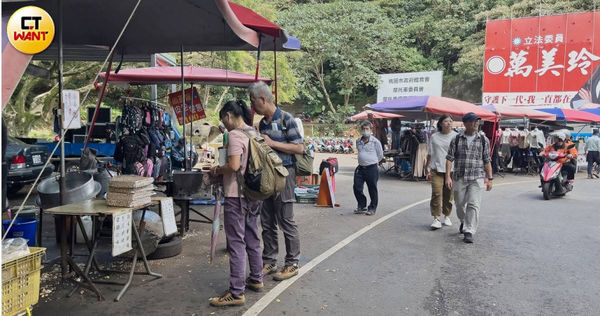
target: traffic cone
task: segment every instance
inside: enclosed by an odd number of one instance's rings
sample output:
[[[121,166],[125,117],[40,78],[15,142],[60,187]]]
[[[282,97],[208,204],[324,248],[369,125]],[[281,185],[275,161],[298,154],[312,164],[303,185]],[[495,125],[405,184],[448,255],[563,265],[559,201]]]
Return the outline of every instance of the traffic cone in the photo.
[[[330,181],[328,169],[324,169],[322,174],[319,188],[319,192],[316,204],[316,206],[323,207],[334,207],[332,187],[331,189],[330,185]]]

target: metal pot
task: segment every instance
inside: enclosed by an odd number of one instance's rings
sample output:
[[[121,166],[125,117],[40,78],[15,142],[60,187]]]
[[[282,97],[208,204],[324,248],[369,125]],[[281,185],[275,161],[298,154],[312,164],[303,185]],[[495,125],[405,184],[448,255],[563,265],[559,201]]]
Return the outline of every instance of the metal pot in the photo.
[[[101,184],[93,180],[93,176],[87,173],[73,172],[66,173],[66,188],[65,199],[62,204],[64,205],[87,200],[94,198],[99,193],[102,188]],[[40,206],[44,209],[55,207],[60,205],[60,184],[59,177],[51,177],[44,180],[38,185],[37,189],[39,197]]]
[[[116,176],[116,173],[110,171],[105,168],[96,168],[98,169],[93,169],[83,170],[81,171],[92,175],[93,175],[93,180],[101,184],[102,188],[96,197],[99,198],[103,198],[105,193],[108,192],[110,178]]]

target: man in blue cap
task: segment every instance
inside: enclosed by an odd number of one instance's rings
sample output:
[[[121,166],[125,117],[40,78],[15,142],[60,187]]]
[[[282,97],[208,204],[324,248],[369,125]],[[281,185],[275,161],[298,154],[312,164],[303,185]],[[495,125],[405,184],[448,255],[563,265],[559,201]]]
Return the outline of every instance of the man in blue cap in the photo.
[[[446,172],[446,184],[450,189],[454,189],[454,197],[457,211],[456,212],[461,223],[459,230],[464,236],[464,243],[473,243],[473,236],[476,232],[478,224],[481,199],[484,186],[484,178],[486,178],[486,191],[492,190],[492,172],[489,141],[485,135],[479,132],[479,127],[481,120],[475,113],[469,112],[463,116],[462,120],[465,127],[465,131],[459,134],[451,141],[446,159],[446,170],[452,170],[452,164],[454,164],[454,170],[452,174]]]

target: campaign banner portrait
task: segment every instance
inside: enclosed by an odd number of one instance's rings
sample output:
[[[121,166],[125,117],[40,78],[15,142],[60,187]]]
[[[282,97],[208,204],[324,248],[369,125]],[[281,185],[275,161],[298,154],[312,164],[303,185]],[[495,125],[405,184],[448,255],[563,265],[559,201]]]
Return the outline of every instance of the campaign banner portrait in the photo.
[[[486,25],[486,36],[482,104],[535,107],[556,107],[582,109],[600,107],[600,12],[578,13],[503,20],[488,21]]]

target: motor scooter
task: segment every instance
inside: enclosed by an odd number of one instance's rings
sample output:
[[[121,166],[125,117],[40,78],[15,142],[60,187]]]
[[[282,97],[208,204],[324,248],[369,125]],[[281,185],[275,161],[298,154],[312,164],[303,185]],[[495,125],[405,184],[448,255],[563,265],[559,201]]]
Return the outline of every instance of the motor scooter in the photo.
[[[546,160],[540,173],[541,186],[544,199],[548,200],[554,197],[564,196],[568,192],[572,191],[573,185],[567,179],[566,175],[562,171],[563,164],[557,161],[558,159],[565,158],[566,154],[554,151],[544,155]],[[569,148],[575,147],[574,145],[570,145]]]

